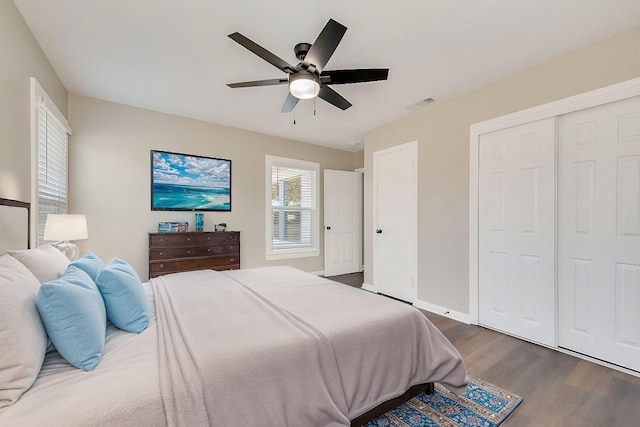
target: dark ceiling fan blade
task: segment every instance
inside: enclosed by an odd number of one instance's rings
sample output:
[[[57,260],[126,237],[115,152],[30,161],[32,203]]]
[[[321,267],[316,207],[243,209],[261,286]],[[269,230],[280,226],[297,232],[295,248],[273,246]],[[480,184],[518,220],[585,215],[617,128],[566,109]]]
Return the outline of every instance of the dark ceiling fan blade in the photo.
[[[322,84],[318,96],[319,97],[333,105],[343,110],[345,110],[353,105],[335,91],[329,87]]]
[[[322,84],[346,84],[368,82],[374,81],[387,80],[389,69],[353,69],[349,70],[339,70],[325,71],[320,75]]]
[[[271,64],[283,71],[289,74],[295,72],[295,68],[288,63],[246,37],[236,31],[235,33],[228,35],[228,37]]]
[[[340,42],[345,33],[348,28],[331,19],[330,19],[312,45],[305,57],[302,66],[306,69],[311,65],[315,66],[318,73],[321,73]]]
[[[283,113],[287,113],[293,111],[299,100],[296,96],[295,98],[291,93],[288,93],[288,94],[287,98],[286,98],[281,111]]]
[[[251,87],[262,86],[279,85],[289,83],[287,78],[282,79],[274,79],[254,81],[243,82],[227,84],[230,88],[238,88]]]

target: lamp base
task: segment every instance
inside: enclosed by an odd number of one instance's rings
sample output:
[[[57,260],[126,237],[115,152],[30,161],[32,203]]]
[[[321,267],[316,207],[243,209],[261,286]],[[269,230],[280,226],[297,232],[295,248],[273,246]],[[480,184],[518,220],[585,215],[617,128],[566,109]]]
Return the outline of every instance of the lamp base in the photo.
[[[78,259],[79,255],[79,247],[74,243],[69,242],[65,241],[63,242],[56,242],[51,245],[55,247],[60,251],[72,262]]]

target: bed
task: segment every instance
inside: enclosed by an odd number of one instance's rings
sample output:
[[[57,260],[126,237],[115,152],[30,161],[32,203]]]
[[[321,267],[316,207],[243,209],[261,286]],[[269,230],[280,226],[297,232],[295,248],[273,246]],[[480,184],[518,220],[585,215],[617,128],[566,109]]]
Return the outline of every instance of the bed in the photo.
[[[149,325],[140,334],[128,333],[108,324],[102,359],[94,370],[86,372],[69,365],[53,348],[48,351],[33,385],[12,404],[0,409],[0,425],[47,425],[190,426],[209,425],[337,426],[360,425],[423,390],[430,391],[436,381],[458,394],[467,386],[464,364],[459,354],[446,338],[418,311],[409,305],[287,267],[265,267],[221,272],[203,270],[159,276],[142,285],[150,306]]]

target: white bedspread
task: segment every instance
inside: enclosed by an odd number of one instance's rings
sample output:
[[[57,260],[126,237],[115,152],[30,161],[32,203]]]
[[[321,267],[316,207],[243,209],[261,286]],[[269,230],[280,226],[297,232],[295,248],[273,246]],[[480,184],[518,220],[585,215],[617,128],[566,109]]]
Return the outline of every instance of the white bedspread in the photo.
[[[453,346],[427,318],[412,306],[361,290],[330,281],[289,267],[264,268],[228,271],[222,273],[317,330],[330,341],[335,355],[349,411],[348,419],[354,419],[383,402],[402,394],[413,385],[429,382],[438,382],[456,393],[462,394],[466,388],[465,369],[461,356]]]
[[[283,310],[255,295],[222,274],[211,271],[195,271],[188,273],[164,276],[152,280],[156,293],[156,308],[158,312],[161,390],[167,409],[168,424],[178,426],[204,426],[208,425],[231,426],[338,426],[349,425],[346,404],[330,343],[324,336],[293,318]]]
[[[85,372],[71,367],[54,352],[48,355],[41,373],[33,387],[14,405],[0,410],[0,425],[23,426],[159,426],[168,425],[191,426],[210,425],[233,426],[328,426],[349,425],[349,421],[384,401],[399,395],[414,384],[436,381],[459,393],[466,387],[464,366],[458,352],[426,318],[411,306],[286,267],[274,267],[223,272],[199,271],[169,275],[153,279],[146,287],[154,311],[148,328],[139,335],[126,333],[109,326],[103,360],[93,372]]]

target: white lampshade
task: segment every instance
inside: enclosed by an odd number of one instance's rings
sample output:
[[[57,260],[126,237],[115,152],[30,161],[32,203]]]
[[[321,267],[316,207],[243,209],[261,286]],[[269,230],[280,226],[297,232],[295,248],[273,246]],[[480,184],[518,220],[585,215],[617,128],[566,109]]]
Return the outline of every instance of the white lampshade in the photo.
[[[291,94],[297,98],[302,99],[310,99],[315,97],[318,95],[320,88],[319,77],[316,75],[311,73],[300,71],[300,72],[290,75],[289,80],[289,89]]]
[[[43,237],[45,241],[71,241],[87,239],[88,235],[86,216],[79,214],[48,214]]]

